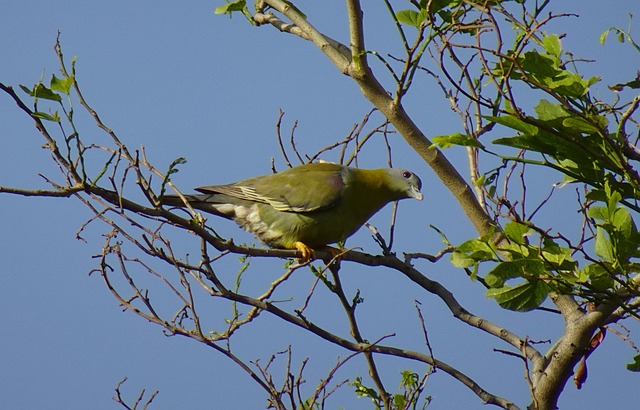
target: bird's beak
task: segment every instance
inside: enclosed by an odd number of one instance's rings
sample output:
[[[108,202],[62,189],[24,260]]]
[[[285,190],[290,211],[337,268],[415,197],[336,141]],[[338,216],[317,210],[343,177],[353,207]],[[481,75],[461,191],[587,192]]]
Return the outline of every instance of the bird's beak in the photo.
[[[417,187],[413,186],[411,186],[409,192],[410,196],[418,200],[418,201],[422,201],[423,199],[423,195]]]

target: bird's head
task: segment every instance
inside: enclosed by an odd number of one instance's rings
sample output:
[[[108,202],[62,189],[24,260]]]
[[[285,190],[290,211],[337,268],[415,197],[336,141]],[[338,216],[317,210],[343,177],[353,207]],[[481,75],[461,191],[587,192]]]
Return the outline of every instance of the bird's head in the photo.
[[[404,169],[392,168],[388,170],[389,182],[394,191],[398,192],[401,198],[414,198],[420,201],[423,199],[423,194],[421,193],[422,183],[419,177],[412,172]]]

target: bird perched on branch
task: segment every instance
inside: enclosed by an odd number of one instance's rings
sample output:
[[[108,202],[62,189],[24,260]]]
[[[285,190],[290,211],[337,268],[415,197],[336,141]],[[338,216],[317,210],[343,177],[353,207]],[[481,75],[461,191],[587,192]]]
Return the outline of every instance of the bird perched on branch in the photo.
[[[331,163],[313,163],[298,166],[275,174],[255,177],[227,185],[207,186],[196,188],[201,194],[184,195],[184,200],[176,195],[163,196],[163,205],[185,206],[185,199],[192,208],[217,215],[234,221],[270,247],[285,249],[297,249],[305,261],[315,257],[314,250],[328,248],[328,244],[342,241],[352,235],[373,215],[389,202],[407,198],[422,200],[421,181],[418,176],[408,170],[393,168],[369,170],[348,167]]]

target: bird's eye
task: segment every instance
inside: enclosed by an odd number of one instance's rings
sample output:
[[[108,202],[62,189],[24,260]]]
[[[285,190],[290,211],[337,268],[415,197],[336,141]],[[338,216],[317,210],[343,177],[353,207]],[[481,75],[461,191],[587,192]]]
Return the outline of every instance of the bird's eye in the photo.
[[[412,173],[408,171],[404,171],[402,175],[404,178],[408,179],[412,177]]]

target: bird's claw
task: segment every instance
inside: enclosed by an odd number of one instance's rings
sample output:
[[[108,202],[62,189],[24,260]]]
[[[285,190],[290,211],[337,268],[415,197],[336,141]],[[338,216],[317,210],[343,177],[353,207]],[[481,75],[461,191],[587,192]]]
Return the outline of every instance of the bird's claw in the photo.
[[[317,258],[315,250],[309,247],[305,244],[299,241],[295,243],[295,249],[300,252],[301,256],[302,257],[298,258],[299,263],[306,263]],[[326,260],[323,259],[326,264],[333,262],[338,263],[340,262],[340,256],[344,254],[344,251],[333,247],[328,246],[324,246],[317,250],[323,251],[329,253],[330,258]]]
[[[309,247],[305,244],[299,241],[298,240],[295,244],[295,246],[296,250],[300,252],[301,256],[302,257],[298,258],[299,263],[305,263],[310,261],[316,258],[315,251]]]

